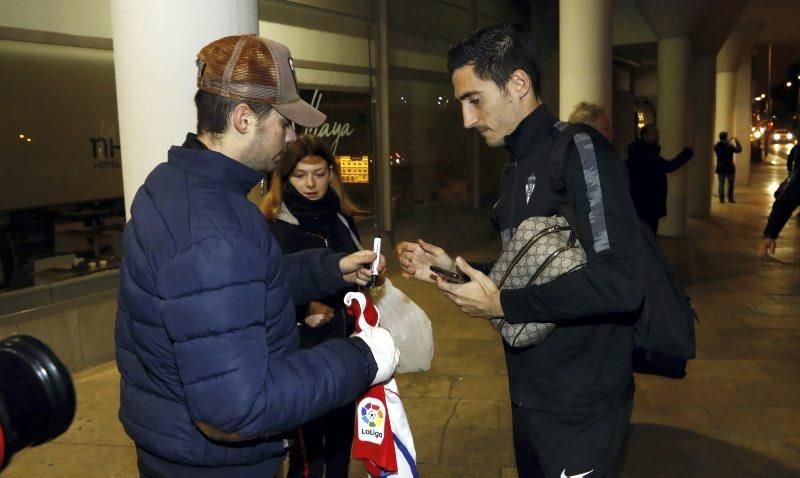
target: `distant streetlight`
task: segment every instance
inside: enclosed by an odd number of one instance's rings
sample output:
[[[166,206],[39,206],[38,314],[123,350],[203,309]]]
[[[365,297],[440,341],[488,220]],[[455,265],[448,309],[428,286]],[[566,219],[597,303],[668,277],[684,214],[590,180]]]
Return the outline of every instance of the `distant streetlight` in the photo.
[[[764,93],[763,93],[759,96],[763,99],[766,98],[766,94]]]
[[[792,82],[791,81],[787,81],[786,83],[786,87],[790,87],[792,86]]]

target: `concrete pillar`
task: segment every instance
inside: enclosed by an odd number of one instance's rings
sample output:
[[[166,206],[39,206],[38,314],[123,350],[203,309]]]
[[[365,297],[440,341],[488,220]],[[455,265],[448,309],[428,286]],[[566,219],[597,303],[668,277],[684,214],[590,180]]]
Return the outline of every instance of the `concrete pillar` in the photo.
[[[732,135],[734,130],[734,107],[736,88],[736,72],[730,71],[725,71],[716,73],[716,93],[714,136],[716,139],[720,131],[727,131]]]
[[[753,40],[764,25],[748,22],[740,22],[725,40],[717,56],[717,96],[715,128],[715,136],[721,131],[728,131],[730,136],[736,136],[742,144],[743,152],[734,156],[736,165],[736,184],[747,185],[750,181],[750,148],[749,143],[752,97],[752,52]]]
[[[675,157],[689,142],[687,123],[688,114],[689,70],[691,59],[691,42],[688,37],[662,38],[658,44],[658,80],[659,86],[658,109],[658,125],[663,157]],[[668,175],[667,216],[662,219],[659,231],[668,236],[681,236],[685,234],[687,213],[687,171],[685,167]]]
[[[169,147],[183,142],[186,133],[196,129],[196,111],[192,100],[196,90],[196,54],[205,45],[216,39],[230,35],[258,32],[258,17],[257,0],[174,0],[167,2],[159,0],[111,0],[112,33],[114,48],[114,61],[122,159],[123,184],[127,214],[134,196],[146,177],[157,164],[166,161]]]
[[[743,53],[739,68],[736,74],[735,115],[735,121],[730,134],[738,138],[742,146],[742,152],[734,155],[736,168],[735,185],[749,185],[751,176],[750,172],[751,160],[751,154],[749,138],[752,119],[752,100],[753,96],[752,85],[752,67],[751,44]]]
[[[698,57],[714,55],[718,47],[717,38],[724,36],[725,32],[736,19],[744,6],[744,0],[728,0],[730,7],[723,0],[635,0],[645,18],[659,39],[658,80],[658,124],[661,135],[662,156],[673,157],[685,146],[693,146],[701,161],[707,153],[697,150],[697,145],[692,144],[694,138],[688,124],[692,121],[691,115],[703,109],[689,104],[693,99],[688,90],[689,83],[699,79],[689,72],[692,65],[691,48],[693,39],[697,46]],[[664,235],[680,236],[685,234],[688,205],[687,191],[689,167],[703,168],[704,165],[690,165],[668,175],[669,189],[667,201],[668,215],[661,222],[660,230]],[[712,77],[705,76],[706,90]],[[696,180],[702,184],[702,177]],[[699,161],[696,156],[692,161]]]
[[[612,29],[611,0],[560,0],[559,5],[559,59],[560,87],[559,116],[565,120],[577,104],[582,101],[592,102],[604,107],[612,119]]]
[[[690,120],[690,143],[696,155],[688,164],[688,212],[690,216],[698,217],[707,216],[710,212],[710,202],[711,194],[714,134],[714,110],[716,75],[716,58],[712,55],[707,56],[695,56],[692,60],[692,64],[690,76],[691,91]]]

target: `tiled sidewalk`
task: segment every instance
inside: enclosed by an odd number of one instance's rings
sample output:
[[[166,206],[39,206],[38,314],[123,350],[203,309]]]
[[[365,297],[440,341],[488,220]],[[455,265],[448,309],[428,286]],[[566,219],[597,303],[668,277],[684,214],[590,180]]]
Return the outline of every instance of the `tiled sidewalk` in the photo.
[[[622,477],[800,477],[800,234],[794,217],[783,231],[775,260],[760,261],[754,255],[771,203],[771,191],[782,177],[784,165],[754,165],[752,187],[738,187],[736,204],[713,204],[711,218],[690,219],[687,237],[661,241],[687,284],[702,321],[698,327],[698,359],[692,362],[686,379],[678,381],[646,376],[637,377],[636,402],[622,469]],[[506,372],[500,341],[487,323],[463,317],[447,299],[428,286],[396,278],[394,283],[427,310],[433,324],[437,352],[430,372],[398,377],[414,433],[422,477],[515,478]],[[80,411],[70,431],[52,443],[20,453],[2,477],[137,477],[134,448],[116,419],[119,377],[112,363],[76,375]],[[490,258],[496,246],[488,245],[474,251],[463,251],[467,258]],[[351,466],[351,476],[365,476],[359,465]]]

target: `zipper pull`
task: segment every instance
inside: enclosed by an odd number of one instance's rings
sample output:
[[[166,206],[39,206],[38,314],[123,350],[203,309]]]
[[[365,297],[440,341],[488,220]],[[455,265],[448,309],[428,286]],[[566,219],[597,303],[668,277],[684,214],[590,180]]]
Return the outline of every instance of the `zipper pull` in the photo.
[[[263,197],[265,193],[265,187],[266,189],[265,182],[266,176],[263,176],[260,182],[260,196],[262,196]]]

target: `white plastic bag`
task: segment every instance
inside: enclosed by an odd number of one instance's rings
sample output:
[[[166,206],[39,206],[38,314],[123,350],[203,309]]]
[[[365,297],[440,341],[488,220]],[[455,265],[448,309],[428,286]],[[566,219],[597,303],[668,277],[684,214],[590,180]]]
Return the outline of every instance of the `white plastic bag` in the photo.
[[[400,353],[400,361],[394,373],[405,373],[423,371],[427,371],[430,367],[434,351],[432,329],[430,320],[424,311],[401,291],[392,285],[390,280],[386,279],[382,290],[372,295],[373,301],[380,314],[381,320],[381,326],[389,330]]]

